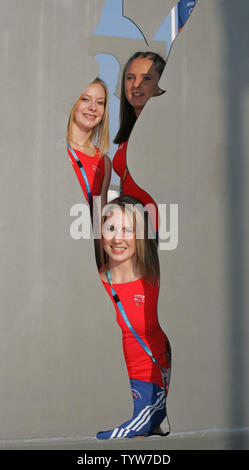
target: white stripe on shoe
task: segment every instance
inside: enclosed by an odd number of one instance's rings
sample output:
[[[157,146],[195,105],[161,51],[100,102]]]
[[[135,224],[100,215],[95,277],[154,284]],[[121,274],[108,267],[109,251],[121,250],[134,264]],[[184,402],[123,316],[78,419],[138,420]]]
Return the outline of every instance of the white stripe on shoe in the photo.
[[[136,427],[136,431],[140,431],[148,422],[156,412],[163,409],[166,405],[165,400],[162,400],[160,404],[158,405],[156,409],[152,410],[154,409],[151,410],[146,420],[141,423],[139,427]]]
[[[156,411],[163,409],[165,405],[165,395],[164,391],[158,393],[158,398],[154,405],[147,405],[146,407],[141,410],[137,417],[132,420],[129,424],[129,425],[124,428],[121,428],[121,429],[117,437],[126,437],[126,436],[130,431],[141,430],[142,427],[146,424]]]
[[[116,435],[118,430],[119,430],[119,428],[115,428],[113,431],[113,432],[110,437],[109,439],[111,439],[115,438]]]
[[[160,410],[164,408],[165,404],[165,397],[163,396],[161,396],[154,405],[150,405],[143,411],[145,411],[143,415],[139,421],[133,426],[132,425],[132,430],[135,431],[140,431],[148,422],[154,414],[155,413]]]

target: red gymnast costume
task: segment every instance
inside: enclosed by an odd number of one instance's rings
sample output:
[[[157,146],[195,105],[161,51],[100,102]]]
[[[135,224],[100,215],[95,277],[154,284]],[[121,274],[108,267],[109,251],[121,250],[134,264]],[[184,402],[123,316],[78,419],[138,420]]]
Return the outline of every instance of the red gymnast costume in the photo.
[[[136,184],[132,178],[128,169],[127,170],[126,155],[128,140],[119,144],[117,151],[113,159],[113,168],[120,178],[121,182],[121,191],[120,195],[128,195],[133,197],[137,199],[144,205],[153,204],[153,208],[148,210],[153,229],[158,234],[158,227],[159,223],[158,214],[158,209],[157,205],[150,195]]]
[[[92,157],[87,155],[76,149],[72,149],[69,145],[68,147],[68,153],[85,197],[91,207],[93,195],[94,196],[100,195],[103,181],[105,173],[105,165],[104,156],[100,157],[99,154],[99,150],[96,146],[96,154]],[[84,180],[86,175],[87,180],[88,181]]]
[[[113,430],[101,432],[97,434],[97,439],[110,439],[124,437],[134,437],[138,435],[146,435],[151,434],[156,427],[160,425],[166,416],[166,400],[168,389],[170,374],[171,361],[170,356],[170,346],[167,338],[159,324],[157,314],[157,303],[159,290],[158,283],[151,284],[146,280],[142,278],[131,282],[112,285],[117,297],[120,301],[127,316],[133,328],[146,345],[148,346],[157,362],[166,370],[166,382],[164,386],[161,373],[157,364],[154,363],[134,336],[124,320],[114,296],[109,282],[102,281],[106,290],[112,299],[116,310],[116,314],[117,321],[122,331],[123,349],[131,387],[134,405],[134,412],[131,419]]]

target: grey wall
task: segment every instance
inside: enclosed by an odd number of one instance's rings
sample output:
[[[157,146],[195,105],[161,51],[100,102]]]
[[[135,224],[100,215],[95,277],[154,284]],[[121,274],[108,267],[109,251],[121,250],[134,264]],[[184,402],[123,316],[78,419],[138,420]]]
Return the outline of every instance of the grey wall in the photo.
[[[1,249],[0,402],[0,439],[21,439],[33,437],[87,436],[120,423],[129,417],[131,405],[127,375],[122,355],[121,336],[112,304],[101,285],[94,261],[92,240],[72,240],[70,236],[70,209],[73,204],[83,201],[81,191],[65,151],[65,129],[71,106],[81,92],[98,72],[91,35],[99,20],[104,1],[76,0],[1,0],[1,98],[0,245]],[[245,23],[249,8],[244,1],[238,1],[235,12],[231,0],[199,0],[193,14],[173,45],[161,84],[168,92],[147,104],[135,126],[128,148],[128,163],[135,180],[159,202],[179,204],[179,243],[176,251],[160,251],[162,282],[159,302],[160,320],[170,339],[173,349],[173,370],[168,406],[173,431],[248,425],[248,347],[246,343],[248,328],[248,241],[248,163],[246,159],[249,146],[247,133],[249,118],[248,81],[248,29]],[[139,21],[140,0],[124,3],[126,16],[135,15],[140,28],[149,28],[144,12],[152,3],[146,0]],[[151,28],[156,30],[159,20],[151,18]],[[174,2],[164,2],[169,10]]]
[[[159,303],[161,323],[167,330],[173,349],[173,371],[168,403],[174,429],[190,429],[236,427],[248,425],[248,278],[248,154],[249,146],[248,127],[249,109],[248,30],[246,26],[249,12],[249,7],[245,1],[236,2],[236,9],[231,1],[199,0],[191,16],[172,46],[166,68],[160,82],[161,87],[168,91],[163,95],[148,102],[137,122],[128,147],[128,165],[138,184],[147,189],[158,203],[177,203],[179,207],[179,242],[176,251],[160,251],[162,277]],[[141,161],[146,172],[141,170]]]
[[[1,279],[0,374],[1,378],[0,399],[0,439],[18,439],[35,437],[80,436],[95,434],[102,427],[111,427],[113,410],[118,421],[125,419],[130,410],[127,375],[122,355],[120,331],[115,322],[115,314],[100,282],[95,265],[92,240],[71,240],[70,226],[74,218],[70,217],[71,205],[85,201],[65,149],[66,124],[71,107],[83,90],[98,73],[98,64],[88,53],[88,38],[99,19],[103,2],[79,1],[1,1],[1,117]],[[127,387],[127,393],[121,394]]]

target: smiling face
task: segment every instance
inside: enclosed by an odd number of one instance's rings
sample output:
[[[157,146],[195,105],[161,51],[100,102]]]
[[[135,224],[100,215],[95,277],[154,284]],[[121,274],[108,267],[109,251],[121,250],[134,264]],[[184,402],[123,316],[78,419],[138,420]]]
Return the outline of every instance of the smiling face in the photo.
[[[151,59],[138,57],[129,65],[126,71],[124,81],[126,98],[133,107],[137,118],[146,103],[152,96],[156,96],[160,93],[160,89],[158,83],[160,77]]]
[[[133,225],[133,219],[124,211],[118,207],[116,209],[112,210],[110,216],[109,215],[104,223],[102,230],[103,236],[103,247],[105,252],[109,258],[109,262],[116,264],[123,263],[133,263],[135,259],[136,249],[136,242],[135,231]]]
[[[102,85],[97,83],[92,83],[82,94],[75,106],[74,112],[73,119],[74,124],[80,129],[88,132],[94,129],[101,121],[104,115],[105,109],[106,96],[105,91]]]

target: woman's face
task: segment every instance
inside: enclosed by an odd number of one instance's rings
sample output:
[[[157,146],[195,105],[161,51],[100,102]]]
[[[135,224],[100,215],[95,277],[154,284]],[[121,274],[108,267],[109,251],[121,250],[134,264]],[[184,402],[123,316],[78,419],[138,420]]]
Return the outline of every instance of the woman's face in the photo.
[[[106,97],[105,90],[101,84],[93,83],[83,92],[76,105],[74,112],[74,117],[73,121],[79,128],[85,131],[90,131],[94,129],[94,127],[98,125],[102,119],[104,114]]]
[[[130,64],[126,71],[125,76],[125,91],[126,97],[128,101],[134,109],[136,116],[138,116],[146,103],[152,96],[157,96],[160,92],[160,88],[158,87],[159,75],[151,59],[143,58],[138,57]]]
[[[129,217],[121,208],[117,207],[116,209],[112,210],[110,215],[107,219],[103,225],[102,231],[103,235],[103,247],[110,260],[111,260],[117,263],[122,263],[129,260],[133,261],[135,256],[136,250],[136,243],[135,230],[133,226],[133,217]]]

